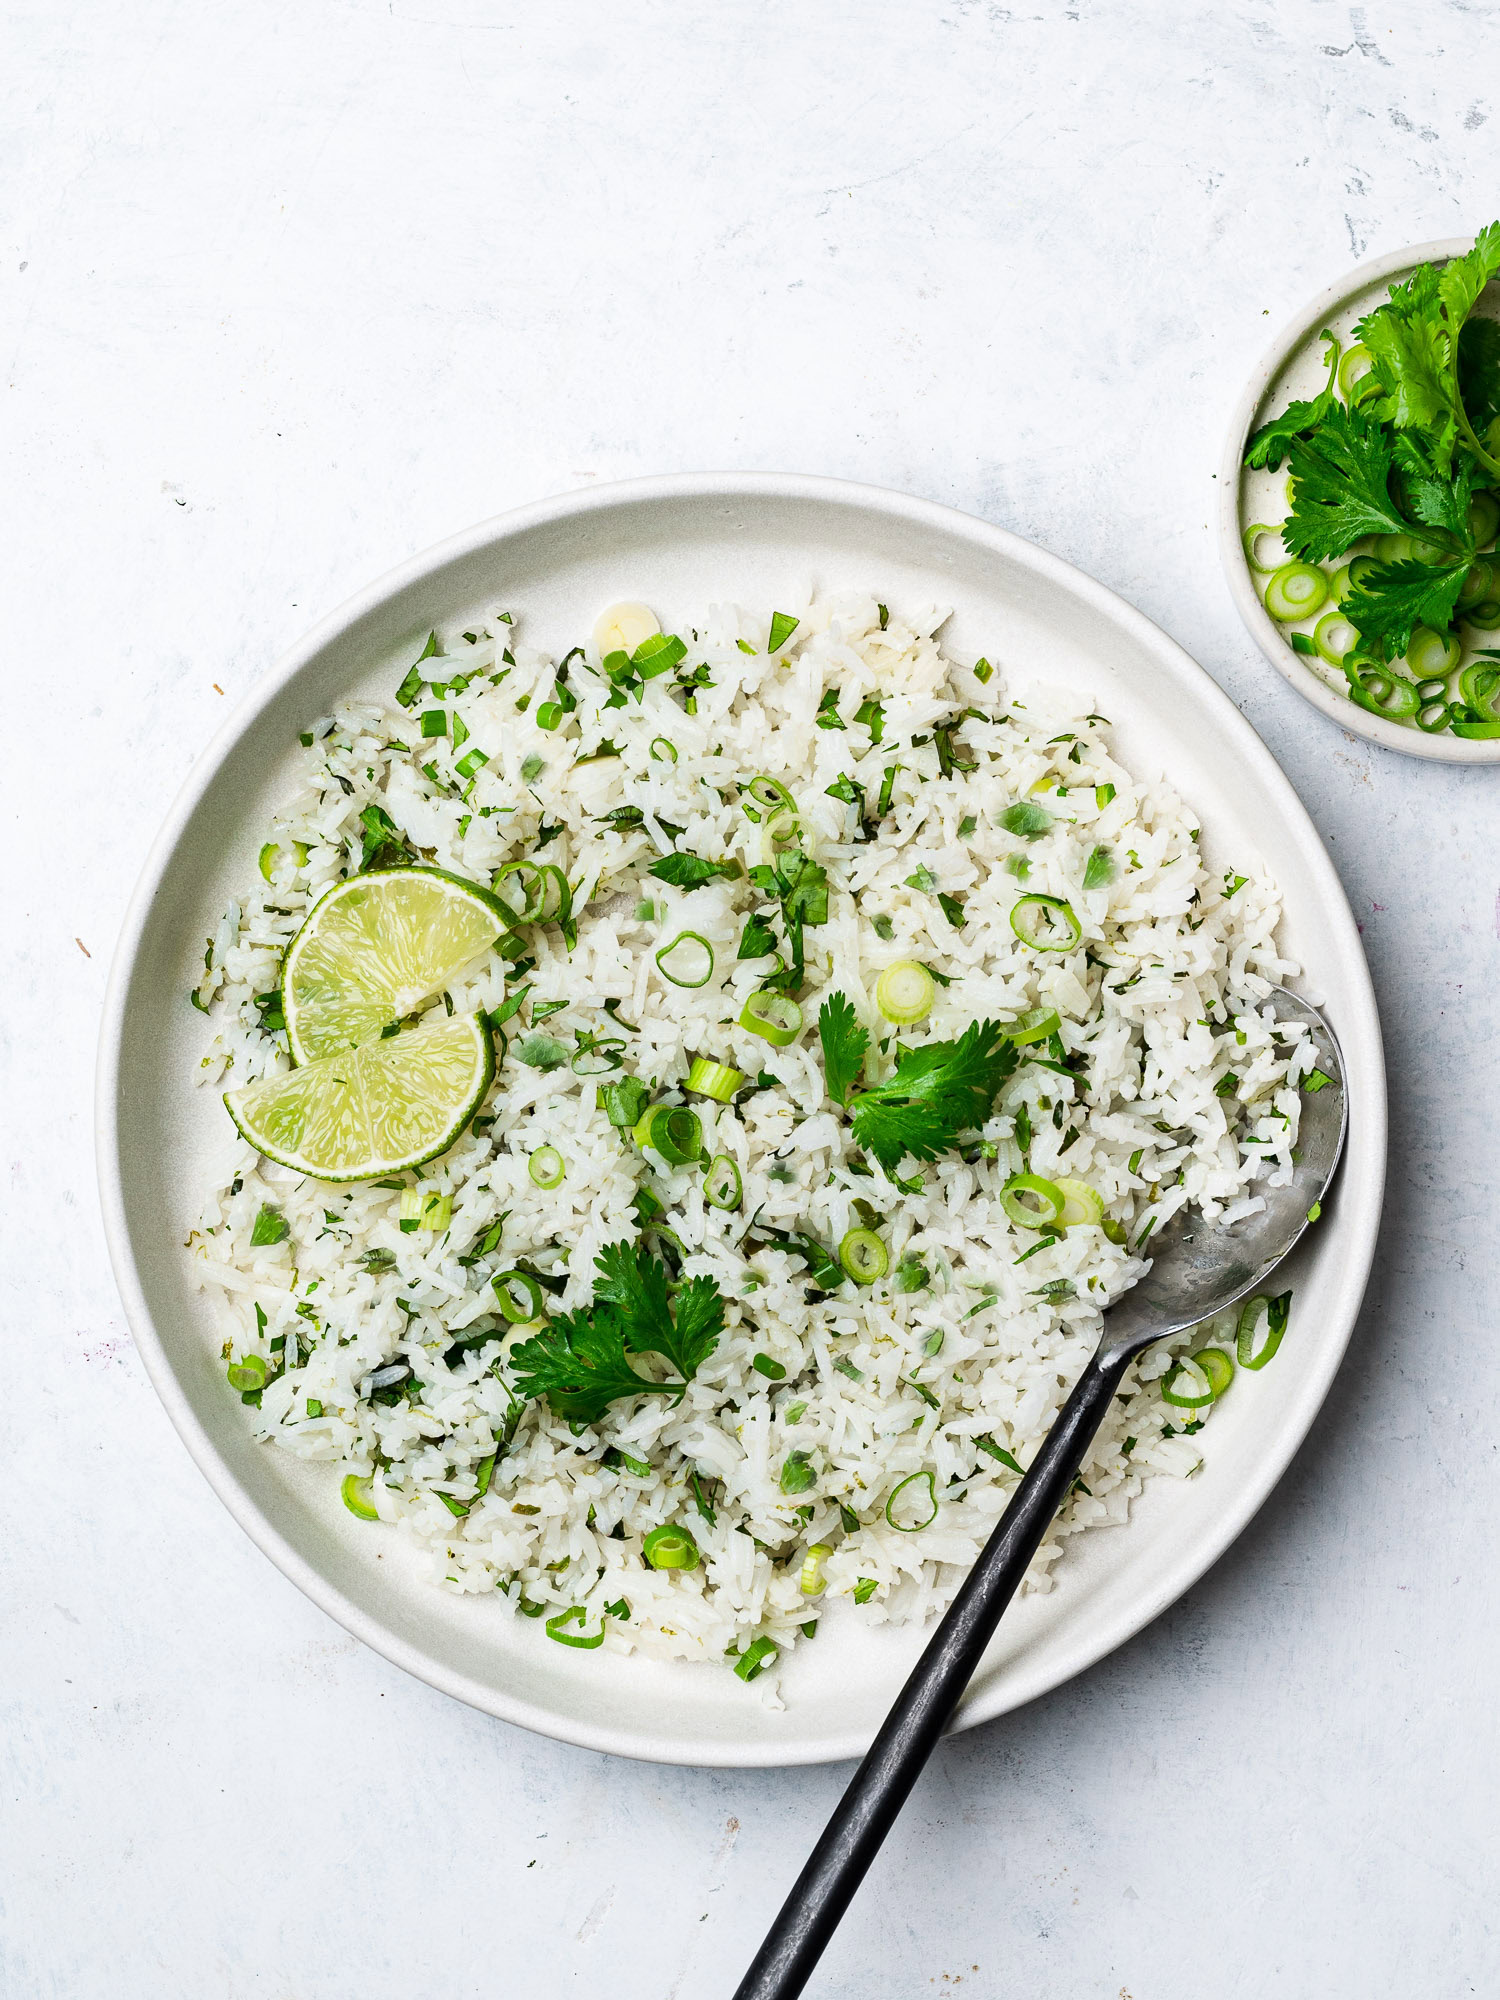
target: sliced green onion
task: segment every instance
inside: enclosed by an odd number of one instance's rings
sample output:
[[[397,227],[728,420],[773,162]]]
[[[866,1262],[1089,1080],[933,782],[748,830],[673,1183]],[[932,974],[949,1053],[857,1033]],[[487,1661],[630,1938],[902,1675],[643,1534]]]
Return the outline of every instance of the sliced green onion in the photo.
[[[1081,928],[1070,904],[1060,898],[1034,893],[1020,899],[1013,905],[1010,915],[1011,926],[1016,936],[1034,949],[1064,953],[1076,947],[1081,937]]]
[[[372,1500],[373,1480],[368,1476],[361,1476],[351,1473],[342,1480],[340,1492],[343,1503],[350,1512],[363,1521],[374,1521],[380,1518]]]
[[[721,1104],[728,1104],[746,1080],[746,1073],[732,1066],[704,1058],[694,1058],[685,1086],[688,1091],[703,1095]]]
[[[1241,1309],[1236,1328],[1236,1355],[1240,1367],[1253,1371],[1263,1368],[1275,1355],[1287,1329],[1292,1293],[1288,1291],[1274,1298],[1262,1295],[1251,1298]],[[1256,1344],[1263,1317],[1265,1328],[1264,1338]]]
[[[1500,597],[1491,596],[1469,606],[1463,612],[1462,616],[1468,624],[1486,632],[1500,628]]]
[[[707,939],[697,932],[683,931],[655,954],[656,964],[666,979],[678,988],[695,989],[706,984],[714,971],[715,953]],[[666,962],[676,955],[676,965]]]
[[[675,745],[669,739],[659,736],[653,739],[649,747],[650,757],[655,761],[665,761],[676,765],[679,754]]]
[[[1413,537],[1406,533],[1386,533],[1374,537],[1375,560],[1384,564],[1391,564],[1411,559],[1413,555]]]
[[[260,1356],[251,1354],[242,1357],[238,1363],[230,1363],[225,1373],[230,1387],[241,1394],[258,1392],[266,1386],[268,1371],[266,1361]]]
[[[783,783],[765,774],[755,774],[744,788],[759,810],[757,818],[763,815],[771,816],[786,811],[797,817],[798,810],[795,798]]]
[[[732,1157],[725,1153],[715,1155],[705,1175],[703,1186],[703,1198],[712,1207],[725,1211],[736,1211],[741,1203],[743,1191],[740,1169]]]
[[[770,1638],[763,1636],[754,1641],[739,1658],[734,1669],[735,1675],[747,1683],[754,1680],[778,1654],[778,1648]]]
[[[550,1189],[559,1185],[565,1177],[565,1163],[562,1155],[556,1147],[549,1144],[535,1150],[530,1156],[528,1166],[529,1175],[534,1184],[543,1189]]]
[[[1194,1359],[1177,1359],[1162,1380],[1162,1399],[1173,1407],[1194,1409],[1206,1406],[1215,1400],[1215,1392],[1205,1372]],[[1187,1385],[1181,1390],[1179,1384]]]
[[[831,1545],[817,1543],[808,1545],[801,1568],[799,1588],[804,1596],[815,1596],[821,1594],[827,1584],[822,1569],[832,1551]]]
[[[642,1149],[650,1145],[669,1165],[678,1166],[697,1161],[702,1155],[702,1125],[698,1115],[689,1109],[658,1104],[651,1107],[637,1124],[633,1136]]]
[[[841,1240],[838,1252],[839,1262],[848,1276],[858,1284],[869,1285],[885,1275],[889,1265],[889,1254],[880,1237],[870,1229],[856,1228],[848,1231]]]
[[[491,1281],[501,1313],[512,1324],[528,1323],[542,1317],[544,1300],[542,1288],[534,1275],[514,1268],[495,1275]]]
[[[661,1525],[647,1534],[642,1545],[643,1556],[651,1567],[658,1570],[692,1570],[698,1567],[700,1560],[700,1548],[690,1530],[677,1525]]]
[[[1333,606],[1340,606],[1346,601],[1354,586],[1352,574],[1353,563],[1346,563],[1332,573],[1328,578],[1329,592],[1329,600]]]
[[[1064,1206],[1058,1221],[1063,1229],[1087,1225],[1099,1225],[1103,1218],[1103,1201],[1097,1192],[1085,1181],[1075,1178],[1064,1178],[1055,1183],[1056,1189],[1064,1198]]]
[[[1419,679],[1445,677],[1458,665],[1462,654],[1462,643],[1452,634],[1442,634],[1425,627],[1418,627],[1414,631],[1406,649],[1405,658],[1414,676]]]
[[[1491,722],[1500,721],[1500,711],[1495,704],[1500,695],[1500,664],[1476,660],[1464,668],[1459,678],[1459,698],[1484,721]]]
[[[1243,529],[1242,544],[1247,563],[1253,572],[1270,575],[1284,559],[1284,552],[1274,561],[1268,563],[1261,560],[1259,546],[1262,536],[1280,536],[1280,527],[1263,523],[1254,523]]]
[[[1190,1357],[1204,1376],[1216,1400],[1224,1394],[1233,1379],[1235,1364],[1233,1357],[1225,1350],[1216,1346],[1205,1346]]]
[[[766,1353],[757,1353],[752,1359],[752,1368],[768,1380],[777,1381],[785,1379],[786,1371],[785,1366]]]
[[[547,1636],[561,1644],[583,1650],[593,1650],[601,1646],[605,1635],[602,1620],[598,1634],[588,1636],[566,1633],[563,1628],[576,1621],[580,1626],[585,1623],[587,1614],[584,1605],[574,1605],[546,1620],[545,1629]]]
[[[1493,563],[1477,558],[1469,565],[1459,589],[1457,601],[1460,608],[1479,602],[1490,596],[1493,579]]]
[[[1419,707],[1412,718],[1419,729],[1430,734],[1440,733],[1448,729],[1453,716],[1453,711],[1448,701],[1442,697],[1426,697],[1421,699]]]
[[[895,1025],[911,1025],[924,1019],[930,1011],[935,993],[934,981],[924,965],[912,960],[904,960],[886,968],[878,977],[875,993],[876,1005],[882,1015]]]
[[[267,843],[261,847],[258,861],[259,871],[267,882],[271,882],[273,878],[275,862],[280,850],[276,843]]]
[[[1401,721],[1414,716],[1421,704],[1416,688],[1412,682],[1373,662],[1365,661],[1349,672],[1349,697],[1355,704],[1372,713]]]
[[[1060,1187],[1051,1181],[1028,1173],[1020,1173],[1012,1176],[1001,1190],[1000,1201],[1007,1216],[1016,1226],[1034,1229],[1053,1228],[1060,1225],[1067,1199]]]
[[[565,712],[563,707],[558,701],[550,701],[539,705],[535,714],[535,720],[538,727],[547,731],[553,731],[559,726]],[[547,1629],[551,1630],[551,1620]],[[568,1643],[580,1643],[575,1640]]]
[[[918,1532],[930,1526],[937,1516],[939,1508],[935,1490],[935,1476],[931,1470],[924,1470],[913,1474],[902,1480],[893,1490],[885,1506],[885,1518],[889,1525],[903,1533]],[[905,1525],[895,1519],[893,1510],[900,1495],[913,1485],[925,1480],[929,1490],[930,1511],[925,1519]]]
[[[510,911],[512,921],[516,923],[528,923],[536,921],[547,899],[547,884],[541,870],[535,864],[524,861],[514,861],[504,865],[492,878],[493,891]],[[502,886],[508,877],[515,875],[517,879],[526,900],[519,910],[505,893]]]
[[[1322,570],[1300,561],[1283,564],[1271,577],[1265,593],[1265,607],[1277,622],[1293,622],[1311,616],[1321,608],[1328,598],[1328,579]]]
[[[1060,1018],[1055,1009],[1038,1007],[1025,1013],[1006,1030],[1008,1038],[1020,1047],[1046,1041],[1060,1030]]]
[[[1332,665],[1340,666],[1346,657],[1359,644],[1359,633],[1340,610],[1331,610],[1323,615],[1314,628],[1313,641],[1321,657]]]
[[[425,1191],[419,1188],[403,1189],[399,1211],[399,1226],[403,1233],[411,1233],[418,1230],[440,1233],[449,1227],[452,1211],[452,1196]]]
[[[612,1073],[622,1065],[623,1057],[620,1053],[626,1046],[624,1037],[609,1037],[588,1040],[573,1056],[570,1065],[573,1074],[584,1079],[594,1078]]]
[[[538,921],[547,922],[566,922],[572,914],[572,890],[562,869],[554,864],[544,864],[537,870],[542,879],[544,899]]]
[[[762,988],[749,995],[741,1012],[738,1025],[777,1047],[789,1046],[803,1026],[802,1008],[788,996],[773,989]]]

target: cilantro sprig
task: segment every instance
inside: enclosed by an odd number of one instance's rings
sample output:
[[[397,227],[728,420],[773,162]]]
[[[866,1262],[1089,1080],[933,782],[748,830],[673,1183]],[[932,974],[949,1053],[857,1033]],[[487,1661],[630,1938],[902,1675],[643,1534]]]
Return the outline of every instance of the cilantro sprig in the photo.
[[[557,1414],[572,1423],[597,1423],[612,1402],[646,1393],[680,1393],[715,1349],[724,1327],[724,1301],[712,1277],[696,1277],[679,1286],[673,1298],[665,1265],[638,1245],[625,1240],[607,1245],[595,1259],[598,1276],[591,1305],[552,1316],[544,1330],[516,1347],[512,1353],[517,1393],[526,1398],[545,1398]],[[631,1353],[659,1353],[677,1372],[679,1379],[658,1384],[645,1378],[630,1364]]]
[[[972,1022],[959,1038],[902,1050],[895,1073],[882,1084],[855,1097],[851,1123],[856,1140],[890,1174],[906,1154],[920,1161],[932,1161],[951,1148],[963,1132],[979,1127],[988,1118],[996,1092],[1017,1067],[1017,1051],[998,1022]]]

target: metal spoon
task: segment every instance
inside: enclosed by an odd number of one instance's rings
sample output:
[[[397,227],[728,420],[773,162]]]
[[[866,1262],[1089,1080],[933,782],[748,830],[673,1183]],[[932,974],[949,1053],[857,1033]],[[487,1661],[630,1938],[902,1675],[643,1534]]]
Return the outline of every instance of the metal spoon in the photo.
[[[1346,1096],[1338,1044],[1319,1012],[1285,989],[1275,988],[1269,998],[1279,1020],[1305,1022],[1328,1086],[1303,1095],[1296,1164],[1288,1186],[1258,1186],[1266,1208],[1229,1229],[1182,1211],[1155,1241],[1151,1269],[1105,1313],[1098,1348],[886,1719],[735,1994],[735,2000],[791,2000],[800,1993],[944,1729],[1069,1488],[1129,1365],[1153,1342],[1203,1321],[1252,1293],[1296,1244],[1335,1173],[1346,1131]]]

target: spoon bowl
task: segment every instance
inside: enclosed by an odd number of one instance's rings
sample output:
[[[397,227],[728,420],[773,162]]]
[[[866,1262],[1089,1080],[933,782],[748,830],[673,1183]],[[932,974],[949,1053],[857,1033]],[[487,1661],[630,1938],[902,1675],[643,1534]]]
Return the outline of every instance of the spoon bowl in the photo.
[[[1204,1321],[1254,1293],[1315,1221],[1342,1154],[1347,1121],[1344,1069],[1336,1038],[1318,1011],[1283,987],[1267,995],[1278,1020],[1306,1031],[1316,1052],[1316,1067],[1305,1076],[1293,1172],[1283,1186],[1261,1185],[1262,1208],[1229,1227],[1183,1209],[1154,1241],[1150,1270],[1105,1313],[1098,1347],[895,1703],[736,1992],[734,2000],[791,2000],[799,1994],[949,1720],[1073,1480],[1129,1366],[1152,1343]]]

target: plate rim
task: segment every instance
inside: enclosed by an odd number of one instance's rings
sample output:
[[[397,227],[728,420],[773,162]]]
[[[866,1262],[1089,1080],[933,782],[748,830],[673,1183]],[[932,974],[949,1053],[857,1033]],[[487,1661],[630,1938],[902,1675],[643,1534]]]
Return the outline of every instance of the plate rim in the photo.
[[[1240,516],[1240,492],[1243,452],[1252,421],[1272,381],[1321,324],[1337,315],[1350,299],[1373,284],[1424,263],[1450,260],[1473,248],[1473,236],[1459,236],[1412,245],[1368,259],[1331,282],[1286,321],[1256,363],[1234,407],[1218,472],[1218,536],[1220,559],[1237,612],[1263,655],[1299,695],[1342,729],[1383,747],[1424,760],[1463,766],[1485,766],[1500,762],[1500,739],[1468,739],[1404,729],[1388,719],[1368,713],[1329,687],[1290,647],[1264,607],[1244,553]]]
[[[1373,1072],[1361,1104],[1362,1152],[1344,1164],[1363,1216],[1339,1281],[1348,1305],[1344,1337],[1298,1380],[1283,1419],[1283,1440],[1254,1477],[1245,1481],[1209,1533],[1159,1583],[1099,1632],[1082,1631],[1044,1668],[1013,1662],[1001,1687],[965,1699],[951,1725],[954,1732],[975,1727],[1060,1687],[1131,1639],[1201,1579],[1256,1515],[1306,1440],[1352,1337],[1373,1259],[1385,1180],[1387,1127],[1384,1049],[1370,972],[1346,896],[1320,835],[1286,774],[1227,693],[1155,622],[1084,571],[1022,537],[959,509],[892,489],[822,475],[759,471],[666,473],[545,497],[486,519],[415,554],[357,591],[312,626],[255,680],[194,761],[151,844],[116,939],[101,1015],[94,1108],[96,1163],[103,1225],[110,1262],[137,1350],[167,1415],[208,1484],[251,1540],[303,1594],[361,1642],[416,1678],[486,1714],[584,1749],[692,1768],[778,1768],[857,1759],[869,1745],[863,1731],[796,1744],[698,1744],[689,1759],[667,1732],[648,1737],[628,1727],[563,1716],[450,1667],[384,1626],[298,1551],[258,1508],[196,1416],[153,1319],[129,1241],[120,1150],[120,1071],[127,997],[149,909],[183,831],[233,747],[294,676],[343,631],[396,593],[480,549],[569,517],[673,500],[790,500],[875,511],[968,540],[1066,589],[1163,659],[1198,677],[1203,699],[1244,759],[1280,791],[1327,905],[1342,916],[1357,973],[1342,1031],[1374,1052]]]

